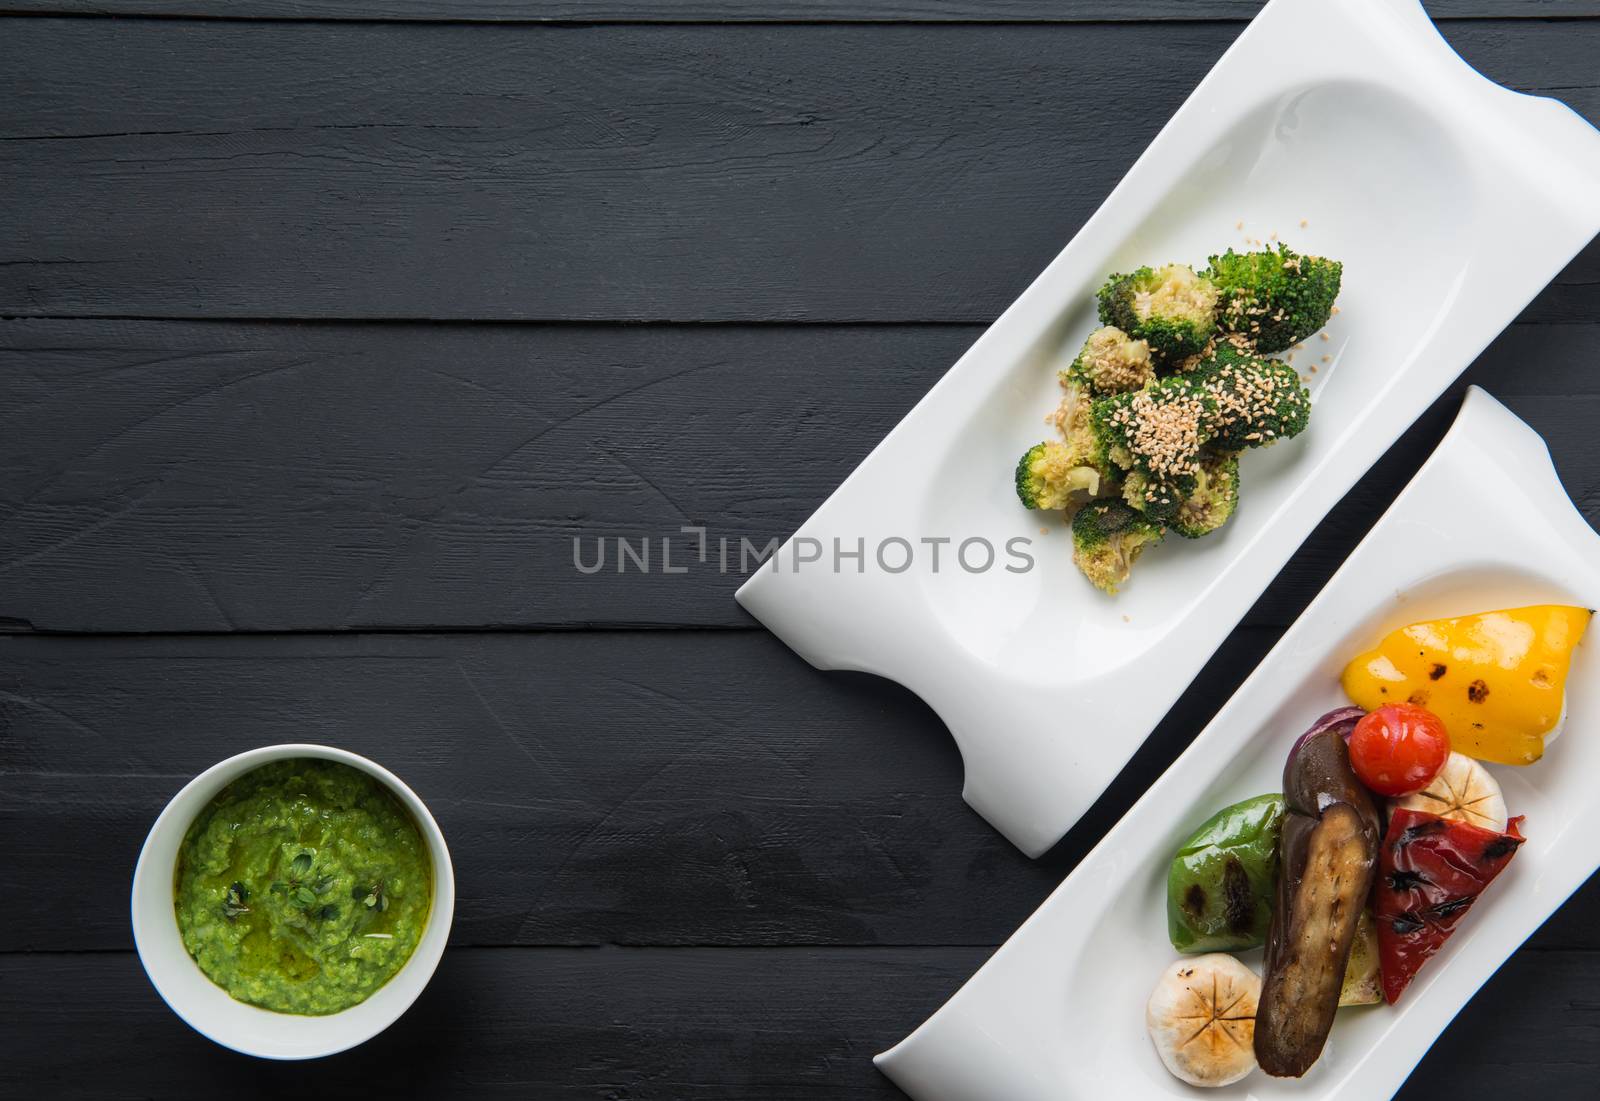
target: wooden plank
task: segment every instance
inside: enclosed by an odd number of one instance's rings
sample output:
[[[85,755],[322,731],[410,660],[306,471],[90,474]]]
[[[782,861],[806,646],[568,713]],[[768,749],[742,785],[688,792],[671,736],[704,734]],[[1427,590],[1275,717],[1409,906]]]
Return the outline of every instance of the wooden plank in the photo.
[[[317,1096],[536,1097],[544,1101],[620,1098],[643,1101],[904,1097],[871,1067],[870,1057],[910,1031],[980,965],[987,951],[973,948],[769,950],[452,950],[415,1006],[383,1035],[350,1053],[308,1064],[245,1062],[189,1031],[158,999],[130,954],[0,956],[0,1013],[9,1025],[0,1035],[0,1086],[8,1096],[69,1096],[94,1101],[141,1097],[275,1099],[308,1091]],[[1600,1065],[1593,1033],[1599,1022],[1591,985],[1600,981],[1600,953],[1521,952],[1480,991],[1417,1067],[1399,1100],[1589,1097]],[[116,1072],[86,1074],[63,1054],[80,1048],[91,1037],[96,1063]]]
[[[459,944],[992,944],[1004,939],[1161,773],[1262,656],[1277,632],[1248,629],[1231,638],[1082,823],[1042,862],[1028,862],[960,802],[960,760],[939,721],[905,691],[873,677],[816,673],[764,632],[715,632],[100,639],[0,638],[0,725],[6,732],[6,767],[0,780],[0,893],[29,900],[0,924],[0,951],[129,947],[125,907],[83,905],[84,898],[122,898],[149,823],[188,777],[243,748],[292,741],[330,742],[373,757],[399,773],[427,801],[450,842],[460,890],[453,940]],[[1600,948],[1600,884],[1592,884],[1539,941],[1549,946]]]
[[[803,0],[692,0],[609,0],[601,5],[568,0],[471,0],[462,4],[437,0],[243,0],[223,4],[213,0],[8,0],[4,10],[23,13],[89,15],[95,14],[185,16],[213,19],[303,19],[326,20],[622,23],[747,22],[1026,22],[1035,23],[1248,20],[1262,7],[1262,0]],[[1423,0],[1434,19],[1573,19],[1600,16],[1600,5],[1590,0]]]
[[[946,948],[934,950],[452,950],[418,1003],[386,1033],[354,1052],[309,1064],[246,1063],[193,1033],[164,1007],[130,954],[0,956],[0,1015],[9,1025],[0,1035],[0,1093],[99,1099],[279,1098],[303,1092],[315,1097],[502,1097],[554,1101],[595,1099],[745,1101],[750,1098],[891,1098],[902,1096],[871,1067],[870,1057],[906,1032],[984,959],[987,949]],[[115,1075],[79,1073],[61,1054],[92,1036],[96,1062],[118,1068]]]
[[[331,742],[382,761],[416,789],[442,824],[457,868],[459,900],[453,939],[460,944],[571,944],[996,943],[1014,928],[1191,738],[1270,645],[1275,632],[1254,630],[1234,637],[1087,819],[1043,862],[1029,862],[960,802],[961,762],[941,723],[906,691],[872,676],[818,674],[764,632],[714,632],[100,639],[0,638],[0,721],[7,759],[0,780],[0,889],[31,900],[0,924],[0,951],[129,947],[125,906],[83,906],[83,897],[122,898],[146,831],[167,800],[196,772],[250,746],[296,741]]]
[[[0,315],[651,320],[991,321],[1071,237],[1240,30],[1236,24],[997,26],[424,26],[38,18],[10,20],[0,42],[0,170],[9,184],[0,222]],[[1551,92],[1600,119],[1600,22],[1463,22],[1446,31],[1468,61],[1517,88]],[[1600,250],[1593,250],[1565,279],[1566,320],[1595,317]]]
[[[16,737],[18,767],[5,778],[8,850],[20,855],[4,873],[42,901],[22,922],[7,923],[8,947],[119,946],[127,941],[122,913],[90,913],[46,886],[65,872],[61,851],[99,854],[69,873],[106,890],[127,877],[144,828],[185,775],[238,748],[295,738],[307,730],[382,758],[413,782],[434,808],[456,849],[463,891],[456,937],[467,943],[617,940],[794,939],[972,938],[963,923],[978,920],[992,937],[1032,907],[1051,873],[1035,874],[958,804],[959,767],[933,718],[889,686],[865,678],[841,694],[839,681],[814,674],[763,635],[742,634],[198,641],[5,640],[4,712]],[[976,864],[1000,860],[1016,894],[1010,912],[993,898],[960,907],[954,897]],[[917,858],[908,882],[890,854],[934,833],[948,840],[939,862]],[[858,869],[841,879],[805,873],[810,861]],[[939,896],[946,921],[928,924],[922,909],[931,894]],[[675,887],[648,872],[673,866]],[[692,781],[698,772],[718,777],[709,789]],[[796,768],[811,778],[796,789]]]
[[[733,601],[741,537],[759,546],[794,530],[982,331],[977,326],[726,327],[323,325],[25,320],[0,323],[0,617],[43,630],[139,632],[578,625],[751,625]],[[1503,397],[1548,438],[1570,492],[1592,518],[1600,519],[1600,442],[1590,429],[1600,389],[1591,367],[1600,325],[1514,325],[1465,376]],[[1248,619],[1255,624],[1286,625],[1346,555],[1442,434],[1457,406],[1459,384],[1335,510]],[[573,567],[573,539],[591,563],[597,537],[653,538],[657,571],[615,573],[615,542],[607,570],[587,576]],[[727,574],[714,554],[682,575],[660,573],[660,539],[675,536],[681,565],[694,539],[678,529],[698,522],[735,548]],[[1019,509],[1019,528],[996,536],[1034,535]]]

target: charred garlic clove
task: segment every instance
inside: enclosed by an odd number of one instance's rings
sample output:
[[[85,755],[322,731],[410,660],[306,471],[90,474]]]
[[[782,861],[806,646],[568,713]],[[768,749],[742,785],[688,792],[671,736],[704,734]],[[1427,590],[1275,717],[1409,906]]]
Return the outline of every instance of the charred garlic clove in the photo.
[[[1232,1084],[1249,1074],[1257,1066],[1253,1046],[1256,1009],[1262,983],[1250,969],[1230,955],[1215,953],[1178,960],[1167,967],[1149,1000],[1146,1015],[1147,1028],[1158,1053],[1169,1072],[1184,1082],[1199,1087],[1218,1087]]]

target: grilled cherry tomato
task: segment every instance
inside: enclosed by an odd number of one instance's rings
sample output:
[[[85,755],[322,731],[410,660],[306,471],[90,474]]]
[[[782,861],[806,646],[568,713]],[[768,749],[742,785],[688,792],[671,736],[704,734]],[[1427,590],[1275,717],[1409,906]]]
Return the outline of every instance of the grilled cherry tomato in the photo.
[[[1358,721],[1348,743],[1351,766],[1364,785],[1377,794],[1394,797],[1410,794],[1425,788],[1444,765],[1450,753],[1450,739],[1443,722],[1428,709],[1412,704],[1399,703],[1380,706]]]

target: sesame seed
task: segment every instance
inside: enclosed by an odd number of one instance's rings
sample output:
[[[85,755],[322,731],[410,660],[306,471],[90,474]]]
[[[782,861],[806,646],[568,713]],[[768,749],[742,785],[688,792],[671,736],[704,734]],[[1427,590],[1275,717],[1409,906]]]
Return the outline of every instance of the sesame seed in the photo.
[[[1330,335],[1323,331],[1320,335],[1320,339],[1325,342],[1331,341]]]
[[[1275,241],[1278,239],[1278,235],[1277,231],[1272,231],[1269,235],[1269,240]]]
[[[1332,355],[1323,355],[1321,358],[1321,362],[1328,363],[1332,361]]]
[[[1140,457],[1153,475],[1166,477],[1192,474],[1198,471],[1197,456],[1201,442],[1202,423],[1207,412],[1205,403],[1199,395],[1191,392],[1173,392],[1154,394],[1150,391],[1138,391],[1128,404],[1120,406],[1111,415],[1111,422],[1122,429],[1128,450]]]
[[[1236,224],[1236,230],[1242,230],[1245,222],[1241,219]]]
[[[1121,618],[1122,618],[1123,622],[1127,623],[1131,622],[1131,617],[1127,614],[1123,614]]]
[[[1316,365],[1311,365],[1309,369],[1314,376],[1318,369]]]
[[[1307,228],[1309,224],[1308,219],[1301,219],[1299,223],[1301,228]]]
[[[1050,529],[1046,528],[1039,529],[1041,535],[1048,535]]]
[[[1331,309],[1331,315],[1338,315],[1341,311],[1339,306],[1335,305]]]

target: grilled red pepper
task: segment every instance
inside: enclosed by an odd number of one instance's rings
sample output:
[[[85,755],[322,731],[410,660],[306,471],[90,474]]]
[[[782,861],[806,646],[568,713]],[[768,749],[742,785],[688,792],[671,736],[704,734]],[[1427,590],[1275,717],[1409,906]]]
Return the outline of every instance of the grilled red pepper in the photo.
[[[1393,1005],[1426,961],[1437,952],[1484,888],[1498,875],[1524,840],[1518,829],[1521,817],[1511,819],[1506,834],[1415,810],[1394,810],[1381,850],[1374,903],[1384,997]]]

